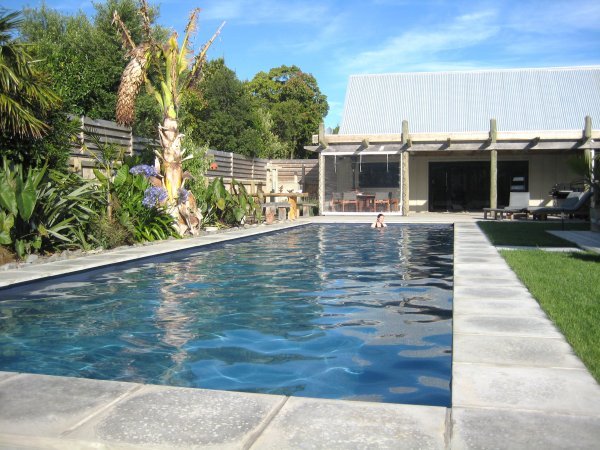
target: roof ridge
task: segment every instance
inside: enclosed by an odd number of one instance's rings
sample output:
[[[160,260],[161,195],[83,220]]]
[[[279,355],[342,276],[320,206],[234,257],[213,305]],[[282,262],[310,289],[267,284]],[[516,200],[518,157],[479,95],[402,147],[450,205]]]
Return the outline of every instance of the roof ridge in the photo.
[[[520,72],[563,71],[586,70],[600,70],[600,65],[584,65],[580,66],[564,66],[542,67],[520,68],[479,69],[467,70],[430,71],[398,72],[363,74],[354,74],[350,75],[350,78],[383,77],[387,76],[410,75],[435,75],[471,73],[483,73],[506,72]]]

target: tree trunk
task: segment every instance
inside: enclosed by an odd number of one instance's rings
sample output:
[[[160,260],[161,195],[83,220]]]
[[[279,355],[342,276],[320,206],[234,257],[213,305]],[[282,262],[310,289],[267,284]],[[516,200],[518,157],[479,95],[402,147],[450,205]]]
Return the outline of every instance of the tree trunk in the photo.
[[[182,183],[182,173],[181,135],[179,133],[177,120],[166,117],[159,132],[161,143],[163,150],[162,154],[163,158],[162,162],[165,185],[168,195],[168,202],[169,210],[175,207],[178,195],[178,191]]]

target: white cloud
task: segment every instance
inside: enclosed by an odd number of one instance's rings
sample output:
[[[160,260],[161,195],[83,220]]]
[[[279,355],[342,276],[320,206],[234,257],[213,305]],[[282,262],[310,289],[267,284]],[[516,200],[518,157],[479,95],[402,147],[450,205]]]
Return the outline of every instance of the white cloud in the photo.
[[[221,20],[234,20],[240,23],[255,25],[262,24],[283,24],[287,23],[308,24],[313,23],[327,16],[328,12],[328,8],[319,2],[286,1],[284,2],[273,0],[229,0],[227,1],[221,1],[213,5],[206,6],[203,10],[204,17],[208,19]]]
[[[359,52],[346,60],[343,67],[352,73],[414,70],[418,67],[423,67],[427,61],[438,62],[445,52],[460,50],[475,46],[487,41],[498,33],[500,28],[495,22],[497,15],[494,11],[484,11],[456,17],[450,24],[440,25],[432,24],[428,27],[423,24],[419,24],[412,29],[401,34],[387,39],[379,48]]]
[[[600,30],[600,3],[596,0],[580,0],[576,2],[569,0],[555,0],[551,2],[546,1],[540,2],[539,1],[522,3],[516,2],[514,7],[507,15],[507,26],[523,33],[535,33],[552,35],[592,30],[596,31]]]

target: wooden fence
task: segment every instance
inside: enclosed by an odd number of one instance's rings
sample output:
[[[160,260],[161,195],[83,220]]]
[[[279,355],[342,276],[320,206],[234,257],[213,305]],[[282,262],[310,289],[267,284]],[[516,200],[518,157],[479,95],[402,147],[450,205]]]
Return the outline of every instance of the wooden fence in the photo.
[[[206,175],[209,179],[222,176],[226,182],[234,178],[241,182],[252,192],[261,189],[266,192],[272,191],[295,190],[301,189],[305,192],[318,193],[318,160],[272,160],[248,157],[234,153],[214,150],[208,150],[208,158],[216,164],[216,168],[209,170]],[[121,126],[112,121],[100,120],[95,120],[85,117],[80,117],[81,129],[77,141],[72,144],[69,162],[71,169],[88,178],[94,177],[92,169],[96,166],[96,160],[92,154],[98,154],[98,149],[91,135],[95,135],[101,143],[114,144],[120,147],[126,155],[138,154],[149,148],[155,149],[160,147],[157,141],[134,136],[130,127]]]

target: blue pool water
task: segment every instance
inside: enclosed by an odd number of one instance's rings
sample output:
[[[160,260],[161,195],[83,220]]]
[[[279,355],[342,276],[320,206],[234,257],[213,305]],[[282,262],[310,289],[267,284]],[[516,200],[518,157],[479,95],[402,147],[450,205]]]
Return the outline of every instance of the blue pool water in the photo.
[[[159,259],[145,260],[0,292],[0,370],[230,390],[328,398],[450,406],[453,260],[452,227],[390,225],[386,230],[374,230],[365,225],[306,225],[289,231],[184,252]]]

